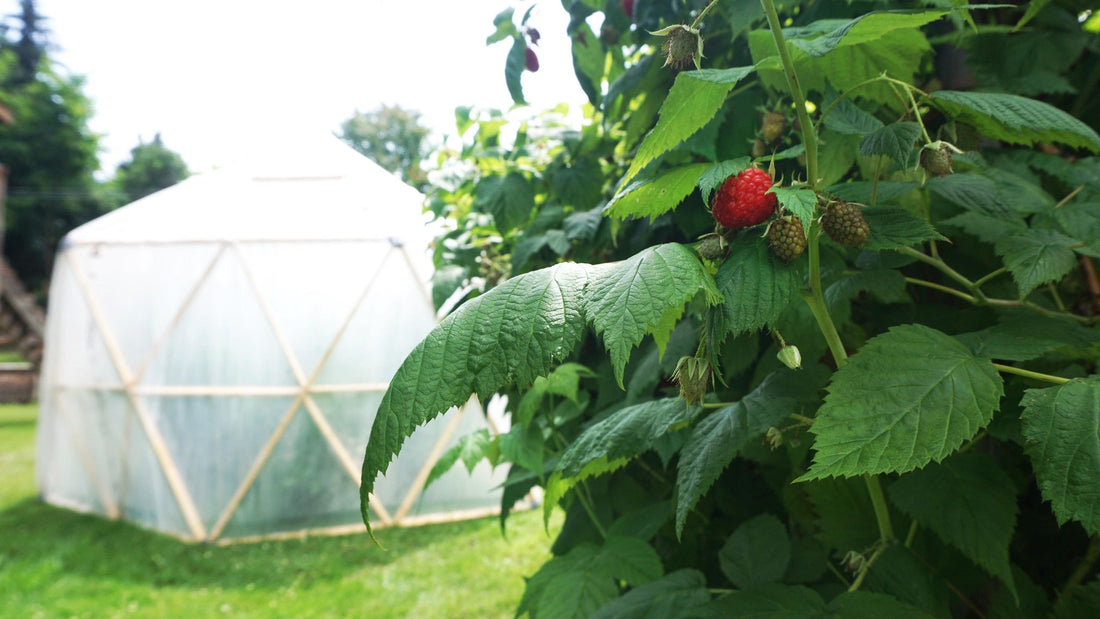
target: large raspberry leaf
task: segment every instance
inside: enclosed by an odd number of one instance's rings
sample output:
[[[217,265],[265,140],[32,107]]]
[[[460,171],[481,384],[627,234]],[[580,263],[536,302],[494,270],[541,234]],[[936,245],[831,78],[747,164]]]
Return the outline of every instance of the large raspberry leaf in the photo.
[[[675,168],[652,180],[635,183],[624,189],[607,207],[605,213],[609,216],[621,220],[631,217],[637,218],[648,217],[651,221],[663,214],[674,209],[694,190],[701,175],[710,168],[710,164],[700,163]]]
[[[771,427],[780,425],[787,416],[793,413],[804,413],[818,402],[818,392],[825,379],[825,371],[822,366],[816,365],[799,371],[781,370],[772,373],[751,392],[740,400],[715,411],[698,423],[682,449],[677,468],[676,530],[678,535],[682,532],[688,515],[732,461],[751,441],[758,439]]]
[[[917,522],[933,531],[943,540],[959,549],[966,556],[998,578],[1016,595],[1009,557],[1009,547],[1015,528],[1018,510],[1012,481],[990,457],[980,454],[961,454],[903,476],[889,486],[888,493],[894,504]]]
[[[1089,126],[1066,112],[1046,103],[1016,95],[1000,93],[948,91],[933,92],[928,98],[931,103],[948,114],[975,126],[980,133],[988,137],[1012,143],[1029,145],[1038,142],[1058,142],[1075,147],[1087,148],[1095,152],[1100,151],[1100,136]]]
[[[1031,459],[1039,488],[1044,498],[1049,501],[1060,525],[1072,519],[1081,522],[1087,532],[1093,535],[1100,533],[1100,453],[1100,377],[1093,376],[1083,379],[1075,379],[1061,386],[1028,390],[1022,402],[1025,410],[1022,415],[1023,434],[1028,444],[1027,452]]]
[[[753,66],[721,70],[711,69],[683,72],[678,75],[660,110],[658,123],[643,140],[626,174],[620,182],[620,187],[626,187],[633,178],[654,160],[675,147],[708,124],[725,102],[726,96],[735,85],[754,71]]]
[[[723,263],[715,277],[718,288],[726,301],[715,310],[718,320],[713,333],[720,339],[725,336],[749,332],[774,324],[782,313],[797,296],[802,285],[803,269],[798,263],[786,264],[776,257],[767,247],[766,241],[757,235],[748,236],[742,235],[735,239],[728,257]]]
[[[1026,298],[1038,285],[1059,280],[1077,266],[1076,256],[1069,246],[1080,243],[1056,231],[1045,229],[1036,229],[999,239],[995,245],[995,251],[1003,257],[1005,265],[1011,274],[1018,287],[1020,298]]]
[[[652,335],[662,350],[687,303],[701,293],[709,304],[721,301],[712,278],[689,247],[673,243],[651,247],[627,260],[615,264],[595,265],[565,263],[519,276],[470,301],[448,316],[410,353],[396,373],[375,417],[363,464],[361,494],[365,522],[367,518],[367,500],[378,474],[384,471],[407,437],[418,427],[453,407],[464,404],[471,395],[487,396],[508,384],[531,385],[536,378],[547,374],[573,351],[590,324],[609,352],[619,384],[631,352],[646,336]]]
[[[835,373],[824,404],[819,410],[811,430],[815,437],[813,465],[800,480],[910,471],[946,457],[990,422],[1003,394],[1003,382],[990,360],[975,355],[958,341],[943,333],[921,325],[900,325],[868,341],[860,351]]]

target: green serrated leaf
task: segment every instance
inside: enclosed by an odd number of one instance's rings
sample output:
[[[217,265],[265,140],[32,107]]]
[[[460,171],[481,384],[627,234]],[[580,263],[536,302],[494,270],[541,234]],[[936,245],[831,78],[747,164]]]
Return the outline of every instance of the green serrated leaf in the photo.
[[[827,618],[828,606],[816,591],[801,585],[793,586],[772,583],[746,591],[735,591],[722,596],[713,601],[705,608],[706,612],[694,616],[716,618],[742,617],[756,619],[798,619]]]
[[[1029,230],[1024,234],[1007,237],[998,240],[994,247],[997,254],[1003,257],[1005,264],[1017,285],[1020,298],[1025,298],[1038,286],[1045,283],[1059,280],[1076,267],[1077,263],[1074,252],[1068,247],[1078,242],[1052,229]]]
[[[475,202],[475,209],[492,214],[499,230],[503,231],[512,229],[527,221],[535,205],[534,198],[534,188],[530,180],[520,173],[514,171],[506,176],[491,176],[483,179],[478,183]]]
[[[521,78],[526,66],[526,54],[527,46],[523,37],[515,32],[513,44],[506,58],[505,69],[505,81],[510,95],[515,104],[526,104],[523,93]]]
[[[671,573],[660,579],[633,589],[602,607],[591,619],[642,619],[681,616],[694,609],[705,606],[711,599],[704,575],[696,570],[690,569],[682,569]]]
[[[960,173],[930,179],[926,185],[935,195],[968,210],[999,218],[1011,218],[1015,215],[1000,195],[1000,188],[994,181],[976,173]]]
[[[368,498],[378,474],[382,472],[407,438],[419,426],[453,407],[462,405],[475,393],[488,395],[512,381],[525,385],[546,374],[572,351],[583,335],[585,322],[583,291],[591,266],[565,263],[515,277],[461,306],[438,325],[409,355],[396,372],[376,414],[364,458],[360,502],[367,521]]]
[[[1053,614],[1054,619],[1077,619],[1085,617],[1095,617],[1100,615],[1100,578],[1084,586],[1077,587],[1059,600]]]
[[[660,437],[677,428],[689,424],[703,409],[697,405],[689,405],[680,398],[665,398],[623,408],[588,428],[575,439],[561,456],[556,469],[565,477],[577,477],[591,461],[603,458],[609,460],[631,459],[649,450]]]
[[[1100,378],[1075,379],[1061,386],[1028,390],[1021,403],[1025,409],[1021,417],[1027,448],[1041,493],[1050,503],[1060,525],[1072,519],[1080,522],[1091,536],[1100,533],[1100,453]]]
[[[691,249],[680,244],[666,244],[650,248],[621,263],[590,266],[590,277],[585,289],[584,313],[610,354],[617,381],[622,388],[624,368],[632,350],[646,335],[655,334],[658,340],[663,336],[666,340],[670,330],[666,317],[669,311],[682,310],[686,303],[701,293],[710,305],[722,301],[714,281]],[[658,327],[665,327],[658,333]]]
[[[887,547],[867,574],[863,590],[890,595],[903,602],[923,610],[933,617],[951,618],[950,600],[954,599],[945,585],[943,577],[934,571],[923,558],[919,558],[909,549],[902,545],[894,544]],[[1013,598],[1009,595],[1010,604]]]
[[[739,67],[725,70],[707,70],[683,72],[678,75],[671,90],[661,107],[659,121],[650,133],[645,137],[620,185],[624,187],[643,169],[657,158],[677,146],[708,123],[720,109],[727,95],[737,82],[754,72],[754,67]]]
[[[845,592],[831,601],[829,605],[830,617],[843,617],[847,619],[880,619],[887,616],[893,619],[927,619],[930,615],[889,595],[861,591]]]
[[[480,461],[490,456],[492,451],[492,440],[487,429],[483,428],[460,438],[457,443],[443,454],[432,468],[424,485],[424,490],[446,473],[461,459],[468,472],[472,474],[475,467]]]
[[[879,119],[861,109],[848,99],[840,99],[824,119],[824,126],[839,134],[865,136],[882,129],[885,125]]]
[[[789,414],[797,412],[816,401],[818,388],[824,381],[824,373],[818,365],[800,371],[780,370],[772,373],[751,392],[739,401],[717,410],[699,422],[681,451],[677,475],[677,497],[676,520],[677,534],[681,532],[689,512],[709,489],[732,460],[748,443],[779,423]]]
[[[825,92],[827,84],[837,91],[843,92],[885,73],[896,80],[911,81],[926,54],[932,49],[922,33],[916,29],[898,29],[888,36],[857,44],[837,46],[825,58],[813,57],[788,42],[788,46],[800,80],[807,91]],[[782,92],[787,90],[786,78],[778,61],[777,49],[770,31],[762,29],[750,32],[748,38],[751,53],[761,79],[769,87]],[[859,95],[864,98],[888,105],[898,106],[897,96],[888,84],[869,84],[860,88]],[[839,28],[844,22],[834,22],[828,26]]]
[[[994,243],[1003,237],[1016,235],[1027,232],[1027,223],[1021,218],[1009,216],[996,217],[978,212],[971,211],[962,213],[951,218],[942,221],[941,225],[958,227],[986,243]]]
[[[652,180],[636,183],[628,187],[609,204],[606,211],[607,216],[622,220],[632,217],[637,218],[648,217],[651,221],[657,217],[676,208],[695,188],[700,176],[712,166],[704,163],[687,165],[673,169]]]
[[[778,582],[783,576],[790,560],[791,546],[786,527],[774,515],[762,514],[744,522],[735,529],[718,553],[721,570],[738,589],[750,589],[764,584]]]
[[[916,141],[921,135],[921,128],[916,122],[895,122],[877,129],[866,136],[859,145],[860,155],[871,156],[881,155],[890,157],[904,169],[909,168]]]
[[[808,231],[816,213],[817,207],[817,196],[814,191],[805,186],[785,188],[775,186],[768,190],[775,194],[780,205],[794,215],[802,222],[804,230]]]
[[[733,335],[756,330],[775,323],[780,315],[797,296],[801,287],[803,275],[798,263],[785,264],[773,255],[761,237],[740,235],[732,243],[729,255],[719,269],[714,280],[725,301],[721,309],[722,322],[720,333]]]
[[[710,203],[712,194],[727,178],[739,173],[751,165],[751,157],[743,157],[735,159],[723,161],[710,166],[699,176],[697,184],[706,203]]]
[[[909,471],[943,459],[990,422],[1003,394],[1003,382],[990,361],[975,356],[959,342],[939,331],[920,325],[901,325],[871,339],[835,373],[826,398],[810,429],[815,436],[815,455],[811,468],[800,480]]]
[[[828,189],[837,199],[871,205],[888,203],[893,202],[915,190],[920,186],[916,183],[884,181],[875,183],[868,181],[850,182],[832,186]]]
[[[593,105],[598,107],[600,103],[601,89],[604,74],[606,53],[603,45],[587,23],[581,22],[578,24],[574,23],[575,30],[571,32],[573,65],[574,71],[579,83]]]
[[[951,116],[958,118],[976,127],[980,133],[989,137],[1011,143],[1029,145],[1039,141],[1058,142],[1075,147],[1086,148],[1094,152],[1100,151],[1100,136],[1090,127],[1068,113],[1046,103],[1020,96],[1001,93],[951,91],[945,90],[933,93],[927,98],[931,103]]]
[[[851,46],[874,41],[896,30],[902,29],[913,30],[947,15],[950,11],[928,10],[912,10],[908,11],[877,11],[862,15],[842,25],[824,36],[808,39],[795,37],[790,40],[792,44],[812,56],[821,57],[842,46]]]
[[[948,240],[941,235],[927,222],[902,209],[893,207],[869,207],[862,210],[865,219],[870,227],[870,234],[864,246],[868,250],[890,250],[902,247],[910,247],[931,240]]]
[[[1086,346],[1096,341],[1097,335],[1072,320],[1039,316],[1029,313],[1004,317],[998,324],[979,331],[954,336],[977,355],[983,355],[995,359],[1011,361],[1027,361],[1068,346]]]
[[[947,543],[957,548],[967,557],[998,578],[1016,594],[1010,566],[1009,547],[1015,528],[1018,510],[1012,481],[990,457],[980,454],[961,454],[904,475],[890,485],[887,493],[896,506],[919,523],[929,528]]]
[[[905,277],[898,271],[883,269],[882,270],[862,271],[845,276],[831,284],[825,291],[826,304],[831,308],[856,297],[860,292],[867,292],[883,303],[906,303],[911,301],[906,289]]]

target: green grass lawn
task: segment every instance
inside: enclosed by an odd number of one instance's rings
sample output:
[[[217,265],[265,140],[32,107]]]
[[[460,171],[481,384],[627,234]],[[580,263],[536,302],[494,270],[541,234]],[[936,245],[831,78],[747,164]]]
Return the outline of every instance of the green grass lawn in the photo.
[[[385,551],[375,546],[367,536],[321,537],[220,547],[188,544],[123,523],[82,515],[39,503],[35,496],[33,453],[35,413],[34,405],[2,405],[0,415],[0,616],[9,617],[383,617],[448,618],[511,617],[523,590],[523,576],[530,576],[547,557],[552,540],[542,529],[541,510],[517,514],[509,519],[508,538],[502,538],[497,518],[405,529],[388,529],[377,532]]]

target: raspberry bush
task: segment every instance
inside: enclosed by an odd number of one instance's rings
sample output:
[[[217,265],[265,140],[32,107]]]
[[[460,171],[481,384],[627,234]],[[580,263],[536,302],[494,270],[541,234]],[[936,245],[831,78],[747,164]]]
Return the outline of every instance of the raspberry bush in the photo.
[[[682,1],[565,0],[575,72],[590,101],[582,128],[566,127],[558,109],[511,122],[498,113],[457,111],[461,148],[440,153],[430,208],[448,227],[436,245],[435,299],[453,310],[397,371],[376,418],[363,463],[363,497],[415,428],[473,395],[507,394],[510,430],[462,438],[439,466],[483,460],[508,469],[500,520],[535,485],[545,489],[544,511],[566,514],[550,560],[526,581],[518,612],[533,617],[882,617],[1100,617],[1100,373],[1100,278],[1100,152],[1097,58],[1100,15],[1073,0],[965,7],[958,2]],[[512,41],[504,78],[515,101],[522,103],[526,53],[538,13],[499,14],[489,43]],[[732,201],[726,182],[771,170],[752,223],[715,224]]]

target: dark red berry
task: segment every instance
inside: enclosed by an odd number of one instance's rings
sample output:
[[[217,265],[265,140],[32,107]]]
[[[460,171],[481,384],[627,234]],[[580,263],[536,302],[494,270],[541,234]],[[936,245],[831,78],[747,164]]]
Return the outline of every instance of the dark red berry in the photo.
[[[765,171],[758,168],[749,168],[736,175],[727,178],[717,191],[712,208],[712,215],[717,222],[728,229],[736,230],[759,224],[768,219],[774,212],[777,202],[776,194],[767,192],[773,185],[772,177]]]
[[[539,63],[537,55],[533,49],[527,48],[525,51],[525,65],[527,71],[536,72],[539,70]]]

